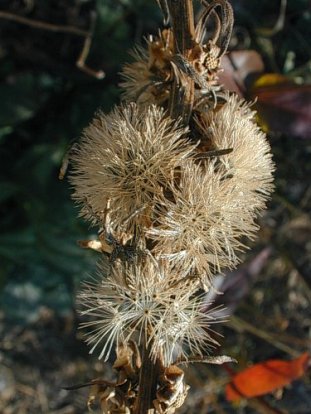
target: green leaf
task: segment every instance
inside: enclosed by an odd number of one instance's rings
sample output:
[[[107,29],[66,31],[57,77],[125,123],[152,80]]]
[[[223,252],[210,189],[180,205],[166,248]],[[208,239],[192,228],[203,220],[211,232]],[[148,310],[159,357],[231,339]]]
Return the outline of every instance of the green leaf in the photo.
[[[5,127],[15,125],[32,117],[38,110],[45,101],[48,95],[46,89],[43,93],[43,87],[47,85],[47,76],[45,75],[37,76],[26,73],[15,77],[14,77],[5,83],[0,84],[0,94],[1,98],[0,105],[0,127]]]

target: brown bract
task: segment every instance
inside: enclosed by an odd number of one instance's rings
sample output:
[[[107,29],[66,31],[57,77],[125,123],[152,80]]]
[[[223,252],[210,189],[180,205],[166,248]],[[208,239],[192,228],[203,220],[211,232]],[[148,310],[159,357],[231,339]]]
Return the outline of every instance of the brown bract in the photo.
[[[187,58],[178,53],[174,53],[174,44],[173,31],[166,29],[160,32],[158,36],[149,36],[147,43],[147,48],[137,47],[131,53],[135,61],[125,65],[121,74],[123,80],[120,84],[123,90],[123,97],[127,102],[134,101],[141,103],[153,103],[167,107],[169,99],[170,91],[173,81],[177,76],[179,83],[184,83],[186,78],[194,80],[195,86],[195,99],[194,106],[198,106],[203,98],[210,95],[212,91],[215,93],[220,89],[217,83],[217,74],[220,70],[221,50],[213,41],[209,40],[205,44],[195,43]]]

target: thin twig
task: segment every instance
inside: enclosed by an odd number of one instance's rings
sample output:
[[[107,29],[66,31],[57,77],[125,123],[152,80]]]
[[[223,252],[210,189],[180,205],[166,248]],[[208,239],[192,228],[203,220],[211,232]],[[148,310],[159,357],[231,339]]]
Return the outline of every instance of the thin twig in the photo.
[[[88,31],[71,26],[63,25],[57,25],[39,20],[31,19],[8,12],[0,11],[0,18],[16,22],[33,28],[38,29],[61,33],[68,33],[83,37],[85,38],[82,50],[76,62],[76,66],[82,71],[89,75],[98,79],[104,79],[105,73],[101,70],[97,71],[87,66],[85,62],[89,53],[92,41],[93,32],[95,25],[95,14],[91,15],[91,26]]]
[[[216,157],[229,154],[233,151],[233,148],[228,148],[226,149],[221,149],[208,151],[206,152],[198,153],[193,157],[196,159],[201,159],[213,157]]]
[[[260,28],[256,30],[259,35],[266,37],[271,37],[273,36],[282,30],[283,30],[285,22],[287,4],[287,0],[281,0],[279,14],[278,18],[275,24],[272,28]]]
[[[0,11],[0,19],[8,20],[38,29],[41,29],[54,32],[63,33],[68,33],[83,37],[89,36],[89,31],[84,30],[73,26],[63,25],[57,25],[39,20],[32,19],[21,16],[8,12]]]
[[[98,385],[110,387],[116,387],[125,384],[126,380],[126,379],[120,382],[113,382],[102,379],[98,379],[100,380],[93,380],[89,382],[81,384],[73,385],[75,386],[62,387],[62,389],[67,390],[76,390],[81,388],[88,387],[94,385]]]
[[[78,59],[76,62],[76,66],[82,71],[89,75],[94,77],[98,79],[103,79],[105,75],[105,74],[102,70],[97,71],[91,68],[85,63],[89,53],[92,41],[93,32],[95,27],[96,15],[97,14],[93,13],[91,15],[91,23],[89,31],[86,37],[85,38],[82,50]]]

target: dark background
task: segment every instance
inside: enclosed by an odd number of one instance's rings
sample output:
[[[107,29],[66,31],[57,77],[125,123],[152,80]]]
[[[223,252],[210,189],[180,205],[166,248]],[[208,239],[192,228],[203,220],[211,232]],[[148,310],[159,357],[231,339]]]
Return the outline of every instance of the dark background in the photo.
[[[123,63],[131,59],[127,53],[136,43],[143,44],[143,35],[156,34],[162,19],[155,1],[145,0],[54,0],[1,0],[0,5],[0,282],[0,412],[6,414],[40,413],[77,414],[86,412],[87,389],[69,392],[62,390],[61,386],[76,384],[98,377],[110,378],[112,374],[109,367],[88,354],[88,350],[77,328],[79,318],[75,310],[75,295],[82,281],[94,272],[97,254],[79,249],[75,241],[96,235],[96,231],[77,218],[78,212],[70,198],[70,186],[66,180],[58,181],[58,174],[64,154],[90,120],[97,108],[108,111],[120,100],[119,75]],[[223,301],[236,307],[232,321],[216,329],[224,334],[220,352],[238,358],[240,370],[248,364],[271,358],[289,359],[310,349],[310,215],[310,142],[309,138],[284,133],[285,128],[270,130],[269,137],[277,166],[276,177],[276,190],[267,212],[261,219],[261,230],[258,238],[244,258],[246,264],[233,274],[235,283]],[[255,49],[263,59],[266,71],[283,74],[302,83],[310,84],[311,35],[311,17],[310,2],[306,0],[288,0],[284,25],[277,33],[270,33],[279,15],[280,1],[265,0],[258,2],[237,0],[232,2],[236,19],[230,50]],[[249,413],[264,412],[260,400],[232,407],[224,398],[224,386],[229,376],[222,367],[196,366],[188,369],[188,377],[192,391],[183,412],[202,413]],[[18,23],[1,12],[36,20],[88,30],[96,14],[95,28],[86,64],[94,70],[103,70],[106,76],[101,81],[78,69],[75,64],[83,48],[84,37],[71,33],[57,32]],[[310,409],[310,380],[306,377],[291,385],[280,400],[280,395],[265,397],[269,406],[292,413],[308,413]],[[293,115],[299,117],[301,101],[292,100]],[[276,108],[273,117],[280,116]],[[311,90],[305,85],[304,94]]]

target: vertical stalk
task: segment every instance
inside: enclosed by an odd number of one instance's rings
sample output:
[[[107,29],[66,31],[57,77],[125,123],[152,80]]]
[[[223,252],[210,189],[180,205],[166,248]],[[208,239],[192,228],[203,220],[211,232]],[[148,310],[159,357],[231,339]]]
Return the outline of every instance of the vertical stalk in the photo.
[[[158,377],[158,364],[153,362],[150,358],[150,352],[152,344],[147,345],[149,346],[143,347],[142,356],[142,363],[140,371],[139,383],[138,390],[138,397],[134,409],[134,414],[153,414],[154,412],[153,400],[156,399],[156,393]]]
[[[181,55],[187,60],[190,51],[194,45],[195,31],[193,9],[192,0],[167,0],[170,16],[174,39],[175,54]],[[171,118],[177,118],[181,116],[183,121],[184,125],[188,125],[192,110],[194,94],[194,81],[181,72],[179,77],[175,76],[171,91],[169,106],[169,110]]]
[[[187,59],[194,44],[195,32],[193,10],[192,0],[167,0],[167,3],[170,16],[174,39],[174,53],[181,55]],[[155,411],[152,400],[156,399],[156,394],[158,378],[158,364],[153,362],[150,358],[150,351],[152,344],[150,344],[142,349],[142,364],[140,374],[137,400],[134,409],[134,414],[153,414]],[[171,91],[169,106],[169,111],[172,118],[177,118],[182,117],[184,125],[188,125],[190,116],[192,111],[194,91],[194,81],[181,72],[179,76],[175,76]]]
[[[174,33],[175,47],[176,48],[175,52],[185,55],[193,46],[194,37],[195,33],[194,21],[192,0],[167,0],[171,21],[172,28]]]

